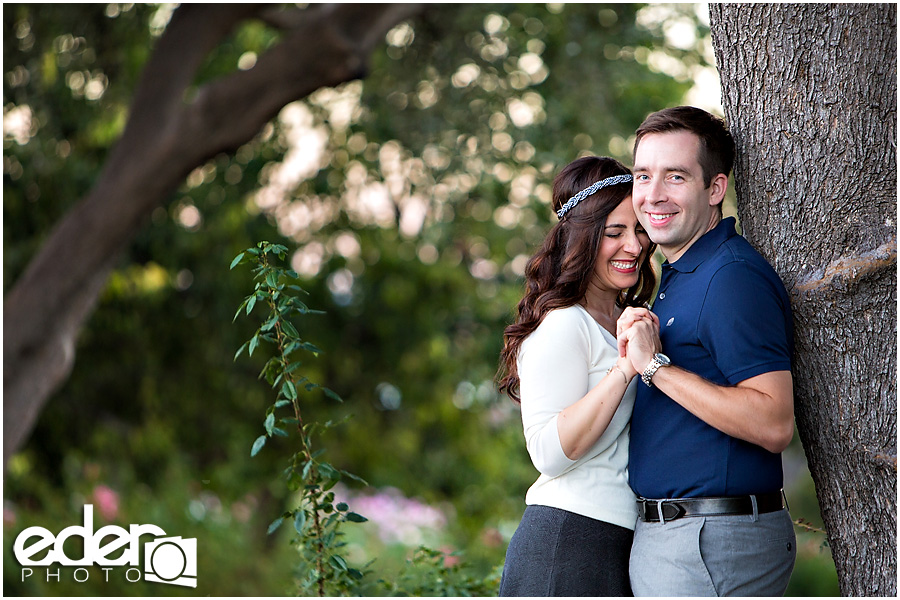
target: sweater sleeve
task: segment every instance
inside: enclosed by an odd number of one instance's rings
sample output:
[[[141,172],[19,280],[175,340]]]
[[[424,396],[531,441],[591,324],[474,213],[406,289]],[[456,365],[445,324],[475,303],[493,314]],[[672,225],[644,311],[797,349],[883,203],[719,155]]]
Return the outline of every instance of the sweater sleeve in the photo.
[[[588,375],[590,358],[590,337],[584,321],[576,310],[555,310],[548,314],[542,323],[523,343],[519,356],[521,410],[527,449],[534,465],[539,472],[549,477],[556,477],[570,469],[578,462],[568,458],[562,449],[557,427],[558,416],[561,411],[583,397],[588,392]]]

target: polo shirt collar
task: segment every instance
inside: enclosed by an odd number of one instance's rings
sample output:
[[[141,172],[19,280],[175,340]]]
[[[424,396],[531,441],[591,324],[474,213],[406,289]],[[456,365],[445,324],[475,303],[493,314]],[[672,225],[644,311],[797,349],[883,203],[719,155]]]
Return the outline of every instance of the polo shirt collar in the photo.
[[[705,260],[712,255],[719,246],[731,237],[737,235],[735,227],[736,220],[733,216],[724,219],[715,227],[700,238],[674,263],[665,262],[663,266],[668,266],[680,272],[692,272]]]

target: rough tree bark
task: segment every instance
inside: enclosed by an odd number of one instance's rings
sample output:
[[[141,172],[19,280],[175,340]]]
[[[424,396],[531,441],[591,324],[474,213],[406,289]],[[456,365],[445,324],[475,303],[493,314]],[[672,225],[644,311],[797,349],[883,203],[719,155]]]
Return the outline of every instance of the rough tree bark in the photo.
[[[176,10],[142,74],[123,135],[112,150],[94,187],[59,223],[4,300],[4,468],[9,457],[25,441],[50,394],[67,378],[74,360],[75,336],[92,310],[118,255],[154,208],[166,199],[193,169],[219,153],[232,151],[248,141],[289,102],[305,97],[318,88],[335,85],[364,76],[367,58],[391,27],[422,10],[418,4],[385,5],[367,4],[318,5],[305,10],[282,10],[263,4],[186,4]],[[255,66],[193,89],[192,85],[205,58],[243,19],[259,18],[282,31],[282,40],[259,58]]]
[[[735,175],[738,211],[746,238],[774,265],[791,294],[796,326],[795,377],[796,420],[817,492],[843,595],[897,595],[896,500],[896,335],[896,104],[896,5],[881,4],[723,4],[710,6],[712,37],[722,82],[724,111],[737,145]]]

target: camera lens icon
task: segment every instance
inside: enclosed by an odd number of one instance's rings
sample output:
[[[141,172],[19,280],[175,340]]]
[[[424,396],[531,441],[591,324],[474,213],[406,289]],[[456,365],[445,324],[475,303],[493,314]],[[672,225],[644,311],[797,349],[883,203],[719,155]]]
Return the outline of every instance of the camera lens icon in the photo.
[[[149,581],[196,588],[197,567],[196,562],[196,539],[183,539],[179,537],[171,537],[167,538],[159,538],[146,544],[144,549],[145,571],[144,580]]]
[[[184,574],[185,567],[187,566],[187,559],[183,550],[179,546],[172,542],[165,542],[156,547],[153,551],[149,560],[151,567],[157,576],[164,581],[173,581]]]

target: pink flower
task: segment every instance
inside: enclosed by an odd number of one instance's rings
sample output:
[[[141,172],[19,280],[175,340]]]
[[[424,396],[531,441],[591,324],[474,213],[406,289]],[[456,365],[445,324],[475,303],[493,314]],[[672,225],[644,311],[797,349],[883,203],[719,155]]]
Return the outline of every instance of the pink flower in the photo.
[[[93,491],[93,501],[103,518],[108,521],[114,521],[118,515],[119,507],[119,501],[118,494],[110,488],[101,484],[96,486]]]
[[[444,566],[451,567],[457,565],[461,563],[459,556],[453,554],[454,551],[452,547],[444,545],[440,550],[443,554]]]
[[[11,505],[4,503],[3,516],[4,526],[9,527],[15,525],[17,518],[16,514]]]

